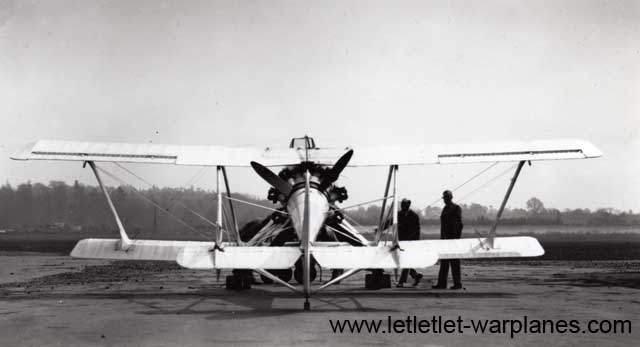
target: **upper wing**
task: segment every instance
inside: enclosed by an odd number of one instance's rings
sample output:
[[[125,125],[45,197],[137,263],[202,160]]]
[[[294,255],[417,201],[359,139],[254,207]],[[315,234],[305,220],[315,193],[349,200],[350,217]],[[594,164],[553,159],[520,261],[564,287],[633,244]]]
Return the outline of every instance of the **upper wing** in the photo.
[[[352,166],[414,165],[429,164],[443,164],[516,161],[529,160],[533,161],[538,160],[583,159],[603,156],[602,152],[592,144],[586,141],[573,139],[560,139],[556,140],[547,140],[512,142],[503,142],[445,145],[390,146],[377,146],[354,148],[354,155],[350,164]]]
[[[53,160],[76,161],[118,162],[169,164],[178,165],[215,166],[250,166],[250,161],[258,161],[270,166],[299,164],[301,160],[300,153],[294,149],[280,150],[273,150],[269,148],[247,147],[171,145],[103,142],[58,141],[54,140],[40,140],[30,144],[22,150],[12,155],[11,158],[17,160]]]
[[[307,160],[326,165],[333,165],[349,148],[317,148],[306,151],[299,148],[277,148],[214,146],[190,146],[97,142],[59,141],[39,140],[11,157],[17,160],[54,160],[128,162],[207,166],[250,166],[250,161],[256,161],[265,166],[279,166],[294,165]],[[458,145],[420,145],[408,146],[384,145],[356,147],[349,166],[378,166],[465,163],[507,161],[568,159],[581,159],[598,157],[602,155],[599,149],[587,141],[577,140],[545,140],[541,141],[488,143]]]

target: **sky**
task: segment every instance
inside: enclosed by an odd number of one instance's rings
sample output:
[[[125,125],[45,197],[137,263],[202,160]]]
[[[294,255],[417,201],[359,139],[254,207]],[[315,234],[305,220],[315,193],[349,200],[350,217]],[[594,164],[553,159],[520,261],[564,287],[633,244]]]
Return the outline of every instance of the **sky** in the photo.
[[[530,197],[538,197],[548,208],[609,208],[640,211],[640,2],[636,1],[240,1],[0,1],[0,181],[9,183],[63,181],[96,184],[91,172],[76,163],[9,161],[9,154],[38,139],[166,143],[175,144],[287,146],[290,138],[309,135],[321,146],[341,145],[457,143],[564,138],[580,138],[590,141],[604,152],[602,159],[540,162],[524,169],[508,205],[522,208]],[[444,189],[453,188],[485,168],[487,164],[403,167],[398,174],[399,195],[410,198],[418,209],[435,202]],[[339,182],[350,191],[349,205],[383,196],[387,168],[347,168]],[[509,173],[486,186],[482,184],[511,166],[504,163],[454,193],[454,200],[498,206],[509,182]],[[200,172],[200,168],[128,165],[129,169],[156,185],[180,187]],[[248,168],[230,168],[231,190],[266,197],[267,185]],[[194,185],[208,189],[215,187],[215,170],[208,170]],[[122,169],[104,164],[106,168],[126,177]],[[144,188],[139,181],[130,177],[126,180]]]

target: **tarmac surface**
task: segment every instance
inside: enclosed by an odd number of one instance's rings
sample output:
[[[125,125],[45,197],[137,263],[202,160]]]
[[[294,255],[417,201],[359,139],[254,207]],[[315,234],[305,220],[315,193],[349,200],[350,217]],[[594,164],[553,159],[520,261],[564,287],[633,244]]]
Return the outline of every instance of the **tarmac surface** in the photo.
[[[438,268],[420,269],[425,278],[417,287],[365,290],[363,272],[311,298],[311,311],[302,311],[303,299],[286,288],[274,285],[255,284],[251,290],[237,292],[224,290],[224,272],[217,283],[215,272],[187,270],[168,262],[128,262],[74,259],[67,256],[31,253],[7,252],[0,255],[0,346],[200,346],[211,345],[324,346],[329,345],[352,346],[402,345],[439,346],[498,345],[569,345],[596,346],[635,345],[640,338],[640,261],[485,261],[463,262],[464,290],[432,290],[430,279],[435,279]],[[405,320],[408,316],[430,321],[434,315],[447,319],[495,319],[578,320],[582,327],[590,320],[631,320],[632,333],[518,333],[512,339],[508,333],[478,334],[466,329],[461,333],[333,333],[329,319],[384,320]],[[323,281],[327,280],[331,272],[324,270]]]

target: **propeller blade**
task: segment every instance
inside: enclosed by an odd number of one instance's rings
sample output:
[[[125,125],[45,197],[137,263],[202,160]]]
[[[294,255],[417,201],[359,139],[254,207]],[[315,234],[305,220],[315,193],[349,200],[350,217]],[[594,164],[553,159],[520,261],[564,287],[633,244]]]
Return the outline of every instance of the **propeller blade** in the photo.
[[[285,181],[268,168],[256,162],[252,161],[250,164],[258,175],[275,188],[286,196],[287,196],[291,193],[292,187],[289,183]]]
[[[332,183],[336,181],[339,177],[341,173],[348,164],[353,154],[353,150],[351,149],[341,156],[335,164],[328,173],[326,177],[327,177],[328,183]]]

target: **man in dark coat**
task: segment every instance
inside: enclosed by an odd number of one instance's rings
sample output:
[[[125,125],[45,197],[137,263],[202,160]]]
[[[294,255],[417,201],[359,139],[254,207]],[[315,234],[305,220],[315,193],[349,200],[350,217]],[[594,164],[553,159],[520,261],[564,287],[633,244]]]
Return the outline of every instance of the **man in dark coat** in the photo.
[[[410,210],[411,201],[407,199],[403,199],[401,202],[401,209],[398,213],[398,239],[402,241],[407,240],[420,240],[420,225],[419,216],[414,211]],[[407,279],[409,273],[414,280],[413,286],[417,286],[423,276],[414,269],[403,269],[399,281],[396,286],[399,287],[403,287]]]
[[[452,202],[453,195],[451,191],[445,190],[443,193],[443,198],[445,205],[441,214],[441,239],[460,239],[463,227],[461,215],[461,207]],[[461,278],[460,259],[441,259],[438,280],[437,284],[431,287],[435,289],[445,289],[447,284],[447,279],[450,265],[453,279],[453,286],[449,289],[462,289]]]

